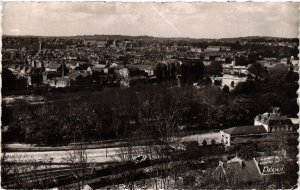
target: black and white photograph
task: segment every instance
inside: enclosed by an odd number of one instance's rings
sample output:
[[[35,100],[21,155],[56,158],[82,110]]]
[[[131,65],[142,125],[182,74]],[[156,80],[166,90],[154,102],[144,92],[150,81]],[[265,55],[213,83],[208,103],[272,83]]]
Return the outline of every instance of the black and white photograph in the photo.
[[[63,2],[58,1],[46,2],[2,2],[1,95],[1,189],[46,189],[59,190],[63,189],[86,190],[153,190],[244,189],[298,189],[298,151],[299,107],[297,102],[299,59],[299,3],[293,2],[111,2]]]

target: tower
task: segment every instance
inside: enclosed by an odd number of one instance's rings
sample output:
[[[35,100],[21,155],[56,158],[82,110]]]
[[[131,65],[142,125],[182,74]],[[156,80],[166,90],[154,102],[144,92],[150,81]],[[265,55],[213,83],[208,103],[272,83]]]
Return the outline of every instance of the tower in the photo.
[[[39,52],[41,52],[42,48],[42,43],[43,42],[39,41]]]

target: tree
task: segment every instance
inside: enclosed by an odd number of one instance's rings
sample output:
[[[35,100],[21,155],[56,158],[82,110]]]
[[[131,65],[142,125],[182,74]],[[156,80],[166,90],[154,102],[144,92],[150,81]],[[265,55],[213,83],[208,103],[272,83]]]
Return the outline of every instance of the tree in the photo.
[[[211,142],[212,145],[215,145],[216,144],[216,140],[214,139],[212,139]]]
[[[9,70],[5,68],[4,68],[2,72],[2,89],[3,93],[9,93],[17,91],[21,91],[25,89],[26,89],[27,82],[25,78],[22,77],[18,78]]]
[[[221,63],[217,62],[212,62],[214,63],[210,63],[212,64],[206,67],[206,74],[208,74],[210,76],[222,76],[223,68]]]
[[[233,101],[229,102],[229,110],[226,115],[226,122],[229,124],[237,126],[248,125],[253,123],[253,118],[258,114],[257,109],[256,105],[255,107],[255,103],[250,97],[244,96],[237,96]]]
[[[223,92],[225,93],[229,93],[229,89],[230,90],[228,86],[225,84],[223,88]]]
[[[255,79],[262,78],[266,78],[268,75],[268,71],[266,67],[264,67],[259,63],[255,63],[253,64],[248,68],[248,72],[256,77],[255,78]]]
[[[124,147],[120,147],[116,152],[117,154],[117,160],[116,159],[116,158],[112,158],[112,159],[118,161],[121,164],[126,166],[126,168],[122,167],[119,172],[124,174],[127,179],[127,182],[131,190],[132,189],[134,188],[134,178],[136,174],[136,170],[134,167],[134,158],[139,155],[134,149],[134,147],[132,143],[131,142],[128,146]]]
[[[235,82],[233,80],[231,83],[231,84],[232,89],[235,85]]]
[[[252,144],[250,145],[241,146],[239,150],[238,154],[242,159],[249,160],[254,158],[255,157],[255,153],[256,149],[254,145]]]
[[[77,182],[78,186],[78,189],[83,189],[84,185],[85,186],[88,168],[87,155],[86,146],[82,144],[78,144],[79,148],[75,147],[74,148],[73,150],[68,151],[63,159],[66,162],[71,164],[72,169],[72,173]]]
[[[48,171],[52,162],[52,159],[46,156],[41,159],[42,160],[37,160],[33,158],[28,158],[21,154],[13,154],[7,155],[5,148],[2,149],[1,162],[1,183],[2,187],[9,189],[47,189],[56,182],[54,178]],[[24,164],[25,161],[28,164]]]
[[[162,64],[158,63],[160,64],[157,64],[154,72],[158,80],[158,82],[162,82],[163,78],[164,78],[163,75],[163,69]]]

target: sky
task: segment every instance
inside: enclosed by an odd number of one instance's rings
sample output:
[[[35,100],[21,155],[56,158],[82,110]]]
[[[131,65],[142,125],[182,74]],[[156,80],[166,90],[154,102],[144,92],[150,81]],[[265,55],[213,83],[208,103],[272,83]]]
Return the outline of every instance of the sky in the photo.
[[[64,36],[105,34],[112,35],[129,35],[133,36],[144,35],[159,37],[178,37],[201,38],[227,38],[232,37],[255,36],[292,37],[297,37],[298,33],[299,17],[298,8],[300,4],[296,3],[205,3],[122,3],[110,2],[111,3],[100,2],[4,2],[2,10],[2,31],[4,35],[26,35],[49,36]]]

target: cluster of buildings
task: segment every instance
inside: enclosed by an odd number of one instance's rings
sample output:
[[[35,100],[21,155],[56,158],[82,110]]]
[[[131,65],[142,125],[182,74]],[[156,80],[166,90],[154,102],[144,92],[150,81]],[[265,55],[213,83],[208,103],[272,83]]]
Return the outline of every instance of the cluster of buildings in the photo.
[[[231,145],[247,143],[254,141],[259,138],[266,137],[270,134],[278,132],[294,132],[298,129],[299,121],[298,119],[290,118],[279,113],[278,112],[278,108],[274,108],[273,113],[266,113],[257,115],[254,120],[254,125],[248,126],[238,126],[226,129],[221,131],[222,141],[226,147]]]
[[[2,53],[3,57],[3,66],[8,69],[19,78],[26,78],[28,86],[39,86],[46,85],[56,88],[62,88],[74,86],[108,85],[127,86],[131,84],[142,82],[142,83],[155,81],[155,69],[158,64],[168,65],[175,62],[178,64],[186,63],[190,60],[200,63],[207,67],[217,63],[222,65],[222,76],[209,76],[214,84],[218,84],[222,88],[226,85],[231,91],[238,83],[246,81],[250,64],[240,63],[240,60],[247,60],[252,52],[234,49],[230,46],[213,46],[209,45],[205,47],[187,42],[152,39],[62,39],[34,39],[30,40],[35,42],[29,45],[25,43],[26,39],[11,39],[8,37],[3,39],[4,43]],[[298,60],[293,57],[287,58],[271,58],[259,57],[256,62],[269,69],[275,66],[280,65],[287,67],[292,65],[296,72],[298,68]],[[35,52],[33,46],[37,48]]]

